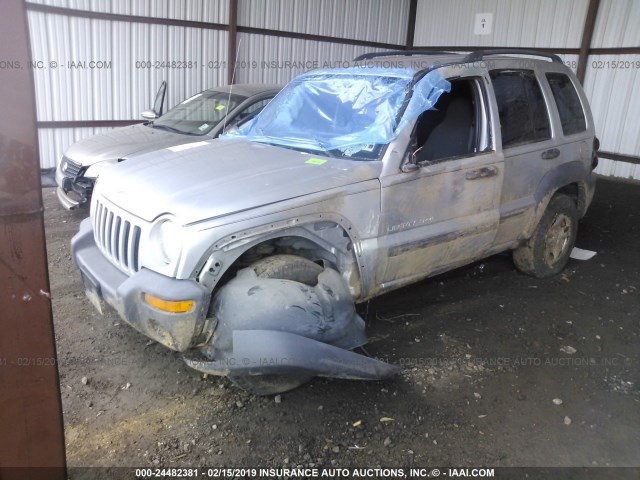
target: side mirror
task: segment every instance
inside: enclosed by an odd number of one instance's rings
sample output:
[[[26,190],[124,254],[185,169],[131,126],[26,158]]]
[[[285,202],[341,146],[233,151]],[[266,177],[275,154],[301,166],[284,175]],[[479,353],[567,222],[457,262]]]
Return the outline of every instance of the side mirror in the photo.
[[[413,151],[412,151],[408,157],[406,162],[402,165],[401,170],[403,173],[407,173],[419,170],[420,166],[417,157],[418,152],[423,148],[421,147]]]
[[[156,119],[159,117],[155,111],[151,110],[144,110],[141,115],[145,119],[151,121]]]
[[[157,117],[162,116],[167,87],[167,82],[163,81],[160,86],[158,90],[154,101],[153,110]]]
[[[152,121],[162,116],[167,86],[167,82],[163,81],[160,86],[156,94],[153,107],[151,110],[146,110],[142,113],[142,117],[147,120]]]
[[[231,124],[226,126],[222,133],[226,134],[236,132],[239,128],[239,127],[238,123],[233,123]]]

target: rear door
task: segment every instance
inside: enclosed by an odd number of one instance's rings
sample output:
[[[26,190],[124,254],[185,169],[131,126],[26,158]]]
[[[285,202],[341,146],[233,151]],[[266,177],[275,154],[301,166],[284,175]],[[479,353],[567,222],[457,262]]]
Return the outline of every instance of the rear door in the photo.
[[[496,242],[501,245],[508,246],[519,240],[524,240],[523,236],[534,215],[537,202],[535,194],[540,181],[555,165],[559,156],[558,141],[552,134],[552,125],[549,118],[549,92],[541,87],[540,78],[534,69],[516,69],[507,67],[491,70],[490,75],[495,95],[501,131],[505,173],[504,184],[501,197],[500,222]]]

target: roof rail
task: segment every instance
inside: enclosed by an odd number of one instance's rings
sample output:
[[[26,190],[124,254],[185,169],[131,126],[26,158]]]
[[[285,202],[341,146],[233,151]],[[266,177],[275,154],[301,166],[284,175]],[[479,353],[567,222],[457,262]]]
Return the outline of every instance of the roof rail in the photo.
[[[470,63],[482,61],[484,56],[495,55],[525,55],[542,57],[550,59],[554,62],[559,63],[563,63],[562,59],[557,55],[537,50],[513,48],[503,48],[499,49],[494,49],[480,50],[469,53],[462,61],[464,63]]]
[[[372,52],[363,54],[355,58],[354,61],[358,61],[372,59],[377,57],[388,56],[401,56],[424,55],[436,55],[451,54],[454,52],[440,51],[411,50],[399,50],[395,51],[390,51]]]

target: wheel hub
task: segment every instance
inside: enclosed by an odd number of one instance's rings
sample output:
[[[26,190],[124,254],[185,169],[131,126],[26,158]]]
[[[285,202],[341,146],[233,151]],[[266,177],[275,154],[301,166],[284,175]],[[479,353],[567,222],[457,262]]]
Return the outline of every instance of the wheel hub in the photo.
[[[564,255],[568,247],[572,233],[572,223],[570,218],[566,215],[562,213],[558,213],[549,227],[545,236],[545,242],[544,257],[547,264],[551,266],[557,263]]]

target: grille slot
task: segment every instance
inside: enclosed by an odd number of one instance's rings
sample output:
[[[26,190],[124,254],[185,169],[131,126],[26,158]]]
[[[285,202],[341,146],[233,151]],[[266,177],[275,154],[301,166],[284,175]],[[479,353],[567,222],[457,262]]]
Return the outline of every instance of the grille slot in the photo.
[[[111,260],[114,264],[127,273],[132,274],[139,270],[138,253],[141,234],[141,228],[117,213],[111,210],[100,201],[96,201],[93,221],[95,241],[102,253]]]
[[[79,174],[81,172],[82,166],[81,164],[73,161],[66,157],[63,157],[63,166],[62,173],[67,177],[76,178]]]

